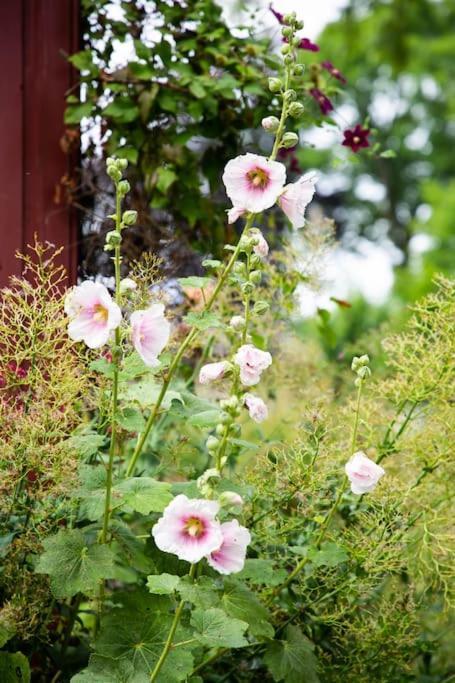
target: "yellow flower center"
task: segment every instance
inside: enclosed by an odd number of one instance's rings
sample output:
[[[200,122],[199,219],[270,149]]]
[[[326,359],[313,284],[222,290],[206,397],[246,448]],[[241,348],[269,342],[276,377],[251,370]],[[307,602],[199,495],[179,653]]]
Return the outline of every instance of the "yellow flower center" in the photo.
[[[258,167],[249,172],[247,175],[249,182],[255,187],[260,189],[264,189],[268,185],[269,181],[269,177],[266,171]]]
[[[108,319],[108,315],[109,315],[107,308],[106,308],[100,304],[96,304],[94,308],[93,320],[98,323],[106,323]]]
[[[195,517],[190,517],[186,522],[184,527],[187,534],[192,537],[197,538],[203,534],[205,529],[204,523],[199,518]]]

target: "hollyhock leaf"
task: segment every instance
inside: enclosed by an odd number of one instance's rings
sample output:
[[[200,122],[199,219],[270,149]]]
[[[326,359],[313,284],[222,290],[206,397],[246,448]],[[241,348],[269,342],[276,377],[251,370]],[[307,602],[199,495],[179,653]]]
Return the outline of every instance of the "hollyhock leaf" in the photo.
[[[188,422],[190,424],[193,426],[204,427],[210,427],[215,425],[220,422],[221,412],[217,409],[200,412],[189,417]]]
[[[179,278],[178,281],[181,287],[186,288],[184,287],[200,288],[204,288],[212,282],[211,278],[200,276],[189,276],[191,277]]]
[[[11,653],[7,652],[0,652],[0,680],[4,683],[30,683],[31,678],[30,665],[25,655],[20,652]]]
[[[131,407],[127,407],[117,413],[116,418],[116,422],[124,429],[129,432],[141,432],[144,430],[146,422],[141,412]]]
[[[222,264],[222,262],[218,260],[212,259],[206,259],[202,262],[202,266],[206,268],[219,268]]]
[[[117,518],[112,518],[110,525],[110,529],[112,537],[112,547],[116,555],[116,566],[126,567],[133,574],[135,584],[140,574],[151,574],[155,569],[154,563],[150,556],[146,553],[146,544],[144,539],[138,539],[128,525]]]
[[[114,376],[114,365],[110,362],[109,362],[104,358],[100,358],[93,361],[89,364],[89,369],[104,375],[108,378],[112,379]]]
[[[314,645],[304,636],[299,628],[295,626],[287,626],[285,633],[285,640],[275,641],[268,644],[266,653],[264,657],[264,661],[273,678],[276,682],[284,680],[287,683],[319,683],[319,679],[317,673],[317,660],[313,652]]]
[[[127,381],[151,372],[150,367],[146,365],[142,359],[136,351],[134,352],[125,358],[124,358],[121,370],[119,376],[120,381]]]
[[[157,181],[156,185],[159,191],[165,194],[172,184],[176,181],[178,176],[172,169],[165,167],[160,167],[157,171]]]
[[[108,105],[103,111],[103,116],[111,118],[117,123],[131,123],[139,117],[139,109],[133,100],[129,97],[118,96],[115,100]]]
[[[40,557],[35,568],[36,573],[49,574],[52,594],[57,598],[71,597],[79,592],[87,594],[92,593],[98,588],[100,580],[114,577],[114,555],[111,549],[106,545],[88,545],[81,530],[77,529],[59,531],[56,535],[46,538],[43,543],[44,551]]]
[[[105,658],[109,661],[115,660],[117,665],[128,663],[132,666],[132,680],[136,683],[149,683],[150,675],[159,658],[173,618],[169,613],[171,604],[166,596],[154,596],[144,591],[138,591],[130,594],[118,594],[114,599],[118,608],[113,610],[102,619],[100,633],[94,644],[95,656]],[[187,679],[194,666],[193,658],[190,652],[183,646],[170,651],[159,677],[160,683],[176,683]],[[191,636],[186,628],[179,626],[175,634],[174,643],[186,640]]]
[[[105,436],[94,433],[86,434],[74,435],[68,438],[66,442],[70,448],[74,449],[82,458],[87,459],[97,454],[100,449],[105,443]]]
[[[96,655],[92,655],[89,662],[89,666],[85,669],[71,678],[71,683],[141,683],[145,680],[142,674],[135,674],[133,664],[128,661],[116,661],[112,659]]]
[[[12,638],[16,631],[16,627],[11,623],[7,621],[2,617],[0,617],[1,621],[0,622],[0,647],[2,647]]]
[[[253,559],[246,559],[244,568],[236,575],[238,579],[242,579],[250,581],[252,584],[257,585],[276,586],[283,582],[286,577],[287,573],[285,569],[275,569],[273,561],[265,559],[251,558]]]
[[[191,603],[197,607],[204,609],[220,606],[220,594],[216,587],[215,581],[211,578],[206,576],[202,576],[192,582],[188,577],[184,577],[179,581],[178,591],[182,599]]]
[[[116,485],[114,490],[121,494],[124,504],[145,515],[151,512],[162,512],[168,504],[172,501],[173,497],[171,493],[171,485],[164,482],[159,482],[149,477],[132,477],[122,481]]]
[[[105,491],[107,474],[104,466],[98,466],[82,465],[79,470],[80,487],[73,493],[73,497],[80,500],[78,515],[78,520],[87,519],[91,521],[98,521],[102,516],[104,511],[105,499]],[[115,496],[113,502],[115,505]]]
[[[161,390],[161,386],[152,375],[146,375],[133,383],[128,383],[122,386],[119,393],[122,400],[129,402],[137,402],[143,408],[150,408],[156,401]],[[166,395],[162,403],[162,408],[169,408],[173,400],[184,402],[180,393],[171,389],[166,392]]]
[[[396,158],[397,155],[395,151],[390,149],[383,151],[380,155],[380,157],[385,158]]]
[[[311,562],[318,567],[323,566],[334,567],[348,560],[348,556],[345,550],[335,543],[333,542],[324,542],[320,549],[312,548],[308,549],[308,557]]]
[[[214,608],[209,609],[196,609],[193,613],[191,619],[191,625],[196,629],[193,635],[200,644],[210,647],[222,647],[235,648],[247,646],[249,641],[243,636],[248,627],[247,623],[241,620],[229,617],[222,609]]]
[[[183,319],[187,324],[199,330],[204,331],[213,327],[220,328],[225,326],[220,319],[213,313],[205,311],[203,312],[191,312],[186,315]]]
[[[86,102],[76,105],[71,105],[66,108],[64,116],[64,123],[70,125],[74,125],[79,124],[82,118],[86,117],[91,115],[93,108],[93,104],[90,102]]]
[[[164,573],[159,575],[151,575],[147,577],[147,589],[153,594],[159,594],[161,595],[172,594],[179,588],[180,578],[179,576]]]
[[[221,601],[222,606],[228,615],[239,619],[247,623],[252,634],[259,637],[264,636],[268,638],[273,638],[274,630],[272,626],[269,622],[270,616],[269,612],[248,588],[235,581],[225,581],[225,590],[222,596]]]

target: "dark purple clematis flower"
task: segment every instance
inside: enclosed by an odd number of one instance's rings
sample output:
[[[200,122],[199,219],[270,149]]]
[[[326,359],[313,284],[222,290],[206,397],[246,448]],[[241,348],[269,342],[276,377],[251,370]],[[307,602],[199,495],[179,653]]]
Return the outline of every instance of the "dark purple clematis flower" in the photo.
[[[275,10],[271,4],[270,3],[269,8],[270,10],[280,24],[283,24],[284,22],[284,14],[281,13]]]
[[[343,146],[350,147],[352,151],[356,153],[360,148],[365,148],[370,146],[368,139],[371,131],[367,128],[362,128],[361,124],[357,124],[353,129],[348,129],[344,131],[344,139],[342,143]]]
[[[317,88],[313,88],[309,91],[311,95],[315,99],[319,106],[322,114],[326,115],[331,112],[334,108],[330,100],[322,91]]]
[[[323,62],[322,61],[321,65],[324,69],[328,71],[331,75],[342,83],[345,84],[347,83],[347,79],[344,76],[330,61],[327,60]]]
[[[300,42],[298,47],[301,49],[310,51],[315,52],[319,52],[320,48],[317,44],[313,43],[309,38],[301,38]]]

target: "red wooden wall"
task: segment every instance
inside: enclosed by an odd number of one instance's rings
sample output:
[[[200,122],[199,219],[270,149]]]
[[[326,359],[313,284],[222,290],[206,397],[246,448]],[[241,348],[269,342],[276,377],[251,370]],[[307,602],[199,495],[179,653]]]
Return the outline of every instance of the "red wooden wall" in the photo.
[[[37,232],[39,238],[66,247],[61,260],[67,268],[71,279],[75,279],[77,263],[77,218],[69,207],[54,201],[55,188],[60,178],[70,170],[71,159],[61,150],[59,142],[64,130],[63,116],[65,101],[65,93],[74,81],[75,76],[63,55],[77,51],[79,42],[79,0],[0,0],[0,280],[0,285],[6,284],[9,274],[20,272],[19,264],[14,256],[16,249],[23,250]]]

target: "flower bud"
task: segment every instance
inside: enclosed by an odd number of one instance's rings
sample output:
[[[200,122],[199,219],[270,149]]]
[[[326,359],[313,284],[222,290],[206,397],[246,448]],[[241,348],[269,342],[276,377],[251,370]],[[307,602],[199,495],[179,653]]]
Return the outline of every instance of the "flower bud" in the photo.
[[[363,366],[358,369],[357,374],[359,378],[364,379],[365,379],[371,376],[371,371],[369,367],[367,366]]]
[[[210,488],[219,481],[220,477],[219,471],[215,468],[210,468],[205,471],[197,480],[197,485],[200,490]]]
[[[286,132],[283,136],[281,143],[281,146],[285,148],[291,148],[297,145],[299,141],[299,139],[297,134],[293,132]]]
[[[227,407],[232,410],[237,408],[239,404],[239,400],[237,396],[234,395],[227,399],[227,403],[226,407]]]
[[[262,274],[260,270],[255,270],[251,272],[249,278],[250,282],[256,285],[260,283],[262,278]]]
[[[214,451],[218,448],[219,444],[219,439],[213,436],[209,436],[206,442],[206,446],[208,451]]]
[[[242,497],[238,493],[231,491],[226,491],[221,494],[219,498],[219,502],[221,507],[233,507],[241,509],[244,504]]]
[[[119,246],[121,243],[121,234],[115,230],[107,232],[105,240],[106,245],[109,245],[112,249],[112,247]]]
[[[241,276],[246,274],[246,264],[241,261],[237,261],[234,265],[233,269],[234,273]]]
[[[269,303],[266,301],[260,300],[255,303],[253,309],[253,313],[257,315],[262,315],[266,313],[269,309]]]
[[[292,54],[288,54],[286,55],[285,55],[283,60],[286,65],[289,65],[293,63],[294,62],[294,58]]]
[[[302,30],[304,27],[304,22],[302,20],[298,20],[295,22],[295,26],[296,30]]]
[[[243,284],[241,288],[242,289],[242,293],[246,295],[252,294],[254,290],[254,286],[251,282],[247,282]]]
[[[137,220],[137,211],[132,210],[128,210],[124,212],[122,217],[122,221],[125,225],[130,226],[135,224]]]
[[[293,72],[295,76],[299,76],[303,75],[305,70],[304,65],[300,64],[296,64],[294,67]]]
[[[245,321],[243,317],[236,315],[238,316],[233,316],[230,321],[229,326],[236,331],[241,331],[243,330],[245,325]]]
[[[221,437],[225,435],[227,431],[227,426],[221,423],[216,426],[215,431],[217,435],[217,436]]]
[[[111,165],[107,166],[107,173],[111,179],[115,182],[119,182],[121,179],[121,172],[117,167],[116,165]]]
[[[294,23],[296,19],[296,13],[294,12],[286,14],[285,14],[283,18],[283,22],[288,25]]]
[[[279,119],[275,116],[269,116],[262,119],[262,125],[263,129],[267,131],[267,132],[274,133],[278,130],[279,124]]]
[[[125,196],[130,190],[130,185],[128,181],[126,180],[121,180],[118,184],[117,189],[120,196]]]
[[[296,118],[300,118],[303,114],[305,110],[304,106],[302,103],[298,102],[292,102],[292,103],[289,108],[289,113],[292,117]]]
[[[126,170],[126,169],[128,166],[128,160],[125,158],[121,158],[117,160],[117,165],[120,170]]]
[[[351,368],[354,372],[356,372],[362,367],[368,365],[370,361],[368,356],[369,355],[365,354],[360,357],[354,357],[352,361]]]
[[[120,291],[122,294],[128,291],[132,291],[137,289],[137,283],[133,280],[130,278],[123,278],[120,282]]]
[[[292,89],[288,89],[284,94],[284,99],[288,102],[292,102],[296,100],[297,96],[297,95],[296,91]]]
[[[281,52],[284,56],[285,55],[289,54],[291,48],[290,48],[289,44],[286,44],[281,47]]]
[[[275,77],[270,77],[268,83],[269,89],[272,93],[276,93],[280,92],[282,88],[282,84],[281,80]]]
[[[288,38],[289,38],[292,36],[293,32],[291,28],[287,26],[283,26],[281,33],[282,32],[283,37]]]

